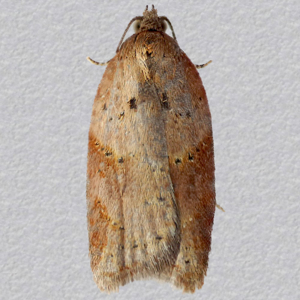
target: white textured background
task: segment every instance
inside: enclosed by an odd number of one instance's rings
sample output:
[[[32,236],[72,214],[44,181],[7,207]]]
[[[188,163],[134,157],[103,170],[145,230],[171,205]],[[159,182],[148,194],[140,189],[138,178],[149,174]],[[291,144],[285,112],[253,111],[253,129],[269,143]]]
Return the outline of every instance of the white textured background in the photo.
[[[86,61],[86,55],[102,62],[112,58],[123,32],[131,18],[141,15],[147,3],[143,1],[59,1],[61,0],[1,1],[0,107],[1,151],[0,188],[1,193],[0,242],[0,299],[246,299],[300,299],[300,210],[299,205],[300,183],[300,83],[300,0],[288,1],[207,1],[161,1],[154,3],[160,15],[166,15],[172,22],[180,46],[195,63],[200,64],[212,59],[213,63],[200,72],[209,100],[213,121],[215,149],[217,201],[225,208],[226,214],[217,209],[212,239],[212,248],[208,274],[203,288],[192,295],[183,294],[168,284],[154,281],[138,281],[121,288],[119,294],[106,295],[100,292],[93,281],[89,263],[85,192],[87,141],[91,110],[95,94],[105,68],[95,66]]]

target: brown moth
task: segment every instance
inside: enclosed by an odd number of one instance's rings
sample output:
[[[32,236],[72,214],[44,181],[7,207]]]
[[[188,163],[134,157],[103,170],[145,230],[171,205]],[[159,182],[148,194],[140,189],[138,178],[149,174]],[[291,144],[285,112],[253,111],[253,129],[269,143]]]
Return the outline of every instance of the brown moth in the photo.
[[[131,281],[146,278],[157,278],[171,283],[185,292],[192,292],[202,287],[207,270],[215,208],[214,161],[211,116],[204,87],[196,69],[206,65],[195,66],[179,47],[170,21],[165,17],[158,17],[157,10],[153,7],[151,11],[146,8],[142,17],[136,17],[129,24],[117,49],[116,55],[108,63],[94,101],[89,134],[87,177],[87,194],[89,245],[91,264],[95,282],[102,291],[109,292],[118,291],[119,287]],[[136,23],[136,33],[122,43],[127,30],[134,20]],[[172,31],[173,38],[165,33],[167,21]]]

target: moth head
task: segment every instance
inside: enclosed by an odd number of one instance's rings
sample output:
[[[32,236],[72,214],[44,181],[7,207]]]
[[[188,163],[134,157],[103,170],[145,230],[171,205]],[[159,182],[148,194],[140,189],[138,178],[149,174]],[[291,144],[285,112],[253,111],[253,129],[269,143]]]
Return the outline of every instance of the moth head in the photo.
[[[143,16],[139,16],[132,19],[128,25],[123,35],[119,44],[116,53],[120,50],[124,38],[131,24],[133,24],[133,26],[135,33],[138,33],[144,31],[156,31],[165,32],[168,26],[166,25],[168,24],[172,32],[173,37],[176,41],[176,37],[171,23],[168,19],[167,17],[163,16],[159,17],[157,14],[157,10],[154,7],[154,5],[152,5],[152,10],[148,10],[148,6],[146,6],[146,8],[143,14]]]
[[[143,23],[143,20],[136,20],[133,25],[133,28],[135,33],[140,33],[138,32],[149,30],[154,30],[166,32],[166,31],[168,27],[167,22],[164,20],[159,18],[160,26],[157,26],[157,29],[152,28],[148,29],[147,28]],[[142,25],[142,23],[143,24],[143,28]],[[142,30],[141,29],[142,27]]]
[[[137,17],[137,19],[134,24],[134,30],[136,33],[149,30],[152,31],[161,31],[165,32],[167,28],[167,24],[164,18],[165,17],[158,17],[157,12],[157,11],[154,7],[154,5],[152,5],[152,10],[148,10],[148,5],[147,5],[142,17]]]

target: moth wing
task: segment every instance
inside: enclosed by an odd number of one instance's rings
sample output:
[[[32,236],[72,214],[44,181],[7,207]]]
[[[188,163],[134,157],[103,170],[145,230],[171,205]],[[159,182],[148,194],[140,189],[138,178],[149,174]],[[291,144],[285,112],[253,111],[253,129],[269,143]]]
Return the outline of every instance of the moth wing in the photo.
[[[141,68],[139,64],[128,59],[120,57],[120,52],[109,63],[102,79],[94,102],[89,137],[87,186],[88,222],[90,249],[91,265],[96,283],[101,290],[109,292],[118,290],[119,285],[123,285],[130,281],[148,276],[159,277],[160,270],[166,269],[175,262],[179,248],[179,219],[169,167],[167,144],[164,128],[165,124],[161,118],[160,102],[155,87],[147,84],[140,85]]]
[[[214,164],[213,143],[211,117],[205,91],[199,75],[194,65],[179,47],[176,41],[164,33],[154,32],[140,33],[136,40],[136,44],[141,45],[136,52],[137,59],[146,63],[148,73],[144,72],[146,82],[149,77],[161,101],[161,117],[166,125],[161,127],[166,137],[169,162],[169,169],[180,219],[180,248],[170,280],[176,286],[187,292],[194,292],[196,288],[202,287],[208,264],[208,255],[210,250],[211,236],[215,207]]]
[[[122,49],[109,64],[101,82],[94,104],[89,139],[88,174],[88,186],[87,190],[90,247],[91,263],[95,280],[101,290],[112,291],[131,280],[150,276],[172,281],[174,285],[189,292],[201,287],[207,270],[215,205],[213,146],[211,119],[205,92],[197,70],[173,39],[162,33],[154,32],[145,32],[131,38],[123,44]]]
[[[169,113],[166,128],[169,159],[170,173],[175,193],[175,197],[180,210],[181,238],[180,249],[172,275],[173,284],[187,292],[194,292],[196,288],[202,288],[208,265],[208,255],[210,251],[211,239],[211,234],[215,209],[215,196],[214,159],[211,117],[205,91],[199,75],[194,65],[182,51],[180,61],[174,60],[175,74],[172,84],[168,90]]]

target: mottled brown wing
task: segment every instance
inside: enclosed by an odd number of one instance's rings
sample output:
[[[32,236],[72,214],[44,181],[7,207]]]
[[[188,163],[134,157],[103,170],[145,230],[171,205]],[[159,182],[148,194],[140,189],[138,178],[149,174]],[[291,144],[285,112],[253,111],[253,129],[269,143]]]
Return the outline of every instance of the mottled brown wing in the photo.
[[[213,150],[213,141],[211,119],[209,108],[205,91],[198,73],[195,67],[184,53],[181,62],[176,69],[177,77],[182,78],[183,82],[174,83],[168,91],[170,108],[166,129],[169,158],[170,174],[175,192],[175,196],[180,213],[181,235],[180,251],[172,275],[172,283],[186,292],[194,292],[196,288],[202,288],[208,265],[208,258],[211,242],[211,234],[215,209],[214,155]]]
[[[161,103],[155,87],[145,80],[144,69],[140,61],[132,57],[135,53],[132,45],[127,51],[122,50],[109,63],[98,89],[93,108],[91,124],[89,133],[87,187],[88,219],[91,265],[96,283],[101,290],[108,292],[118,290],[119,285],[123,285],[131,280],[147,277],[160,277],[160,270],[164,270],[175,263],[180,243],[180,229],[178,212],[170,173],[166,135],[165,113],[161,108]]]
[[[207,267],[215,204],[213,147],[211,119],[205,92],[197,70],[173,39],[161,32],[145,31],[133,36],[126,41],[114,59],[110,61],[99,87],[94,103],[89,138],[87,197],[91,264],[95,280],[101,290],[109,292],[134,279],[149,277],[161,278],[190,293],[202,286]]]
[[[201,79],[194,65],[179,47],[175,41],[166,34],[153,32],[147,32],[138,36],[136,40],[136,54],[139,59],[146,62],[150,83],[154,84],[161,101],[162,116],[165,124],[164,128],[168,150],[170,174],[179,211],[181,236],[180,249],[170,280],[176,286],[187,292],[194,292],[196,288],[201,288],[206,274],[211,241],[211,234],[215,209],[215,190],[213,140],[211,118],[206,95]]]

